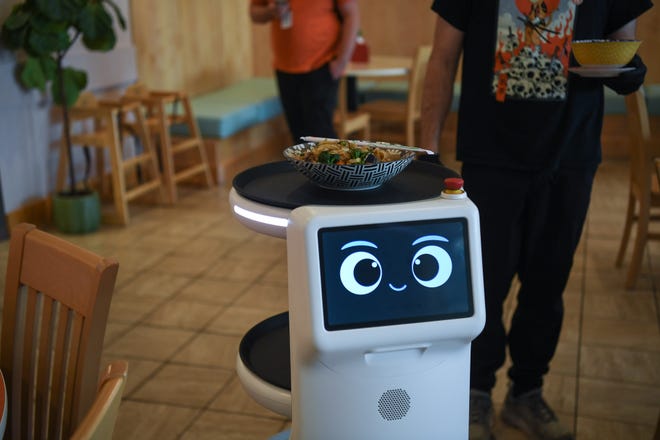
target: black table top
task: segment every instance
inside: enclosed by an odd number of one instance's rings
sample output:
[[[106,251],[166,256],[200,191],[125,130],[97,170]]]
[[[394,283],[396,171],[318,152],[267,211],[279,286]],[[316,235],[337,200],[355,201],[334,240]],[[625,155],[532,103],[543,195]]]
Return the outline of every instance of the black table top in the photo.
[[[293,209],[307,205],[368,205],[410,202],[434,198],[439,196],[444,187],[444,179],[450,177],[460,177],[456,172],[442,165],[415,159],[403,172],[376,189],[357,191],[347,191],[326,189],[316,185],[299,172],[287,161],[272,162],[245,170],[236,176],[233,181],[233,186],[237,193],[247,199],[275,207]]]

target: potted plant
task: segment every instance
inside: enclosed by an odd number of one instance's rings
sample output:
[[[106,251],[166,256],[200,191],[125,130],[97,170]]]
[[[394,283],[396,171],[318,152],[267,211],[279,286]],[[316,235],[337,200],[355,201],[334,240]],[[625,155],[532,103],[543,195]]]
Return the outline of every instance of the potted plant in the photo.
[[[18,68],[17,73],[20,84],[29,89],[48,90],[54,102],[62,108],[64,140],[68,152],[69,188],[53,196],[53,214],[55,223],[63,232],[76,233],[92,232],[100,226],[100,205],[98,194],[87,187],[85,181],[81,187],[77,181],[73,160],[69,116],[69,109],[77,100],[81,91],[87,86],[87,75],[85,71],[64,65],[65,56],[79,38],[86,48],[93,51],[109,51],[116,45],[116,36],[113,26],[113,12],[121,28],[125,29],[125,21],[118,6],[111,0],[26,0],[16,4],[2,26],[0,33],[1,40],[8,49],[18,51]]]

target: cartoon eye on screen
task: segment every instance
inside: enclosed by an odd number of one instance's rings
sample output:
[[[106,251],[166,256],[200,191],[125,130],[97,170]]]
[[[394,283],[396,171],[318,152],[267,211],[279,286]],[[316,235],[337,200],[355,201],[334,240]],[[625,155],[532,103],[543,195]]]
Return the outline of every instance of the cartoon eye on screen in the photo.
[[[460,318],[472,315],[473,309],[466,219],[461,218],[327,228],[319,230],[319,247],[325,326],[326,330],[336,330]]]

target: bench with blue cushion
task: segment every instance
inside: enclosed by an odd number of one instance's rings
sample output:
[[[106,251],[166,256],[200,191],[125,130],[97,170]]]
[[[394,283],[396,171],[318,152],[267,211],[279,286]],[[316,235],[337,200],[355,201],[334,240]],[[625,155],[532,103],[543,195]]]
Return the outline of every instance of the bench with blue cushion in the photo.
[[[195,96],[190,99],[193,113],[205,144],[213,176],[218,183],[230,182],[237,173],[252,166],[268,161],[282,158],[282,151],[289,142],[288,133],[284,120],[275,79],[271,78],[256,77],[241,81],[214,91]],[[175,125],[170,128],[173,135],[184,136],[188,135],[186,126]]]
[[[408,82],[404,81],[358,81],[358,91],[361,102],[365,102],[382,99],[389,99],[405,101],[407,97]],[[625,114],[625,101],[623,96],[617,94],[609,88],[605,87],[605,93],[604,112],[606,115],[615,114]],[[649,114],[652,116],[660,116],[660,84],[647,84],[645,89]],[[454,97],[451,110],[456,111],[458,107],[458,98],[460,94],[460,84],[456,83],[454,87]]]
[[[273,78],[261,78],[257,77],[241,81],[218,90],[207,93],[191,98],[193,113],[197,121],[202,137],[224,139],[252,126],[265,122],[281,114],[282,110],[275,81]],[[172,126],[172,133],[178,135],[187,135],[185,126]]]

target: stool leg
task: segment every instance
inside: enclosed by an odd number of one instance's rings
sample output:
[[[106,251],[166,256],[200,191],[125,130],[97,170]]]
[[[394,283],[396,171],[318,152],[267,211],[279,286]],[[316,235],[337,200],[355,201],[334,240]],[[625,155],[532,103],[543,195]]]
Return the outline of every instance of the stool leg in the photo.
[[[627,289],[631,289],[635,287],[637,279],[641,269],[645,246],[647,242],[650,217],[650,200],[639,200],[639,213],[637,221],[637,229],[632,256],[627,276],[625,285]]]
[[[143,140],[143,146],[144,150],[151,158],[148,165],[149,170],[147,171],[151,174],[152,178],[158,180],[160,183],[158,191],[158,199],[159,203],[165,203],[167,199],[167,193],[163,178],[159,169],[159,163],[158,156],[150,137],[144,115],[141,111],[138,111],[136,116],[140,133],[139,135]]]
[[[203,172],[206,185],[210,188],[213,184],[212,177],[210,171],[209,164],[205,149],[204,143],[197,123],[193,115],[192,107],[189,99],[186,95],[183,100],[183,102],[190,133],[198,140],[198,150],[201,162],[204,166]]]
[[[635,214],[635,210],[636,200],[633,194],[629,193],[627,210],[626,213],[626,218],[621,241],[618,253],[616,259],[616,267],[620,267],[622,265],[627,247],[630,237],[633,221]]]
[[[112,173],[112,178],[113,200],[118,220],[121,224],[125,225],[129,223],[127,203],[125,178],[122,163],[122,150],[118,140],[119,138],[117,125],[115,121],[109,121],[108,142]]]
[[[164,103],[160,102],[157,109],[158,115],[158,137],[160,141],[160,155],[162,167],[162,173],[165,184],[169,204],[175,204],[177,200],[177,192],[172,147],[171,139],[169,133],[169,125],[167,122],[167,116]]]

